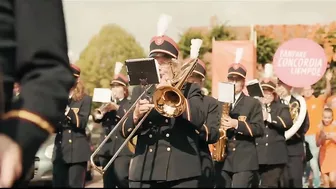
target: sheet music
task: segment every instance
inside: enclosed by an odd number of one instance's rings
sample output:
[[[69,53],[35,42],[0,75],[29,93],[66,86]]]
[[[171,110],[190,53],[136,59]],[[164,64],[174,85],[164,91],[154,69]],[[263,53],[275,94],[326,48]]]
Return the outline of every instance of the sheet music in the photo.
[[[95,88],[93,94],[92,100],[93,102],[97,102],[106,103],[111,102],[112,92],[109,88]]]
[[[218,89],[218,100],[221,102],[232,103],[234,102],[235,90],[235,85],[233,83],[225,82],[219,82]]]
[[[254,84],[259,83],[259,80],[257,79],[253,79],[249,81],[245,84],[247,85],[251,85]]]
[[[157,74],[157,77],[160,84],[161,76],[160,78],[159,68],[159,64],[157,60],[155,58],[154,60]]]

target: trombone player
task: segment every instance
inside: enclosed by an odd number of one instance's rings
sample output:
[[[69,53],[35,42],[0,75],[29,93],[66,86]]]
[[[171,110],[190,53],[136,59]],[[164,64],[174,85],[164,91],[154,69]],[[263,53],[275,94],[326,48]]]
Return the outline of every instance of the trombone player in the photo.
[[[154,106],[149,100],[145,99],[139,101],[133,113],[130,114],[122,125],[124,137],[128,136],[138,122],[149,110],[150,112],[137,133],[137,142],[134,155],[130,167],[129,177],[130,183],[130,188],[171,188],[175,187],[198,188],[199,177],[201,176],[201,166],[199,150],[199,131],[203,126],[205,118],[202,108],[203,103],[201,91],[199,86],[190,83],[181,88],[187,102],[186,111],[180,116],[173,118],[169,118],[161,115],[155,110],[151,110]],[[155,58],[159,64],[159,71],[161,78],[161,83],[155,87],[169,85],[167,81],[171,80],[178,69],[179,63],[171,60],[178,58],[178,51],[177,44],[169,37],[160,32],[160,35],[156,36],[151,40],[149,56]],[[135,87],[131,99],[135,99],[140,95],[141,87]],[[156,87],[151,88],[147,95],[151,97],[152,92]]]
[[[104,104],[99,108],[94,111],[93,118],[94,122],[102,124],[104,131],[104,136],[106,137],[124,114],[127,110],[129,106],[128,94],[128,80],[123,74],[117,74],[110,84],[112,93],[113,102],[107,103],[109,104]],[[124,148],[118,156],[110,167],[109,167],[103,175],[103,180],[104,188],[128,188],[128,173],[129,165],[131,158],[133,154],[129,148]],[[100,163],[104,168],[111,158],[124,141],[124,138],[121,136],[121,132],[115,132],[111,137],[98,153]]]

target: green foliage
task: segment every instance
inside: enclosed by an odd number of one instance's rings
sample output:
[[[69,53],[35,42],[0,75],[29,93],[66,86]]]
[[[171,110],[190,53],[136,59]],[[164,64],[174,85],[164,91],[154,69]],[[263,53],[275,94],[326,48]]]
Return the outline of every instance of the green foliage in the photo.
[[[196,38],[201,39],[203,40],[202,46],[199,53],[199,58],[203,59],[202,58],[203,56],[207,51],[207,47],[205,43],[204,44],[204,37],[201,32],[192,30],[189,30],[184,33],[184,34],[180,36],[180,39],[178,43],[179,49],[183,59],[184,59],[190,56],[190,52],[191,40]]]
[[[271,63],[273,60],[273,56],[275,53],[279,45],[279,42],[276,41],[272,38],[268,37],[264,35],[260,35],[258,36],[257,37],[257,63],[264,65],[267,63]]]
[[[212,52],[212,42],[214,38],[217,42],[218,41],[235,40],[236,39],[236,35],[226,28],[225,24],[221,24],[221,25],[214,26],[208,34],[207,34],[205,43],[207,44],[208,48],[207,47],[208,52]]]
[[[113,79],[114,75],[114,68],[116,62],[123,62],[128,59],[135,58],[141,58],[146,56],[143,49],[132,35],[128,33],[122,28],[114,24],[103,26],[99,33],[93,37],[90,41],[87,46],[80,55],[79,61],[75,64],[81,68],[81,77],[89,94],[92,96],[94,88],[105,88],[109,87],[109,82]],[[124,66],[121,72],[125,74],[125,68]]]

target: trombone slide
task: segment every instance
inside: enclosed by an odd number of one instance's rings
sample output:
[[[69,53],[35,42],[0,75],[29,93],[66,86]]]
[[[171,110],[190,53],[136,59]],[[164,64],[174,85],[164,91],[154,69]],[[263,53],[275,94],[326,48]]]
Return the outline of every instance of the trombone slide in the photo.
[[[94,169],[96,169],[100,174],[104,174],[104,173],[108,168],[117,156],[118,156],[122,149],[126,144],[132,138],[134,134],[148,115],[150,111],[150,109],[139,122],[128,137],[126,138],[124,142],[114,155],[112,158],[104,168],[100,168],[95,164],[94,159],[94,158],[112,135],[122,124],[126,119],[131,111],[133,111],[133,110],[138,102],[146,93],[152,86],[154,84],[150,85],[148,86],[150,87],[146,87],[144,91],[132,105],[127,111],[124,115],[114,127],[110,132],[104,139],[90,157],[90,161]]]

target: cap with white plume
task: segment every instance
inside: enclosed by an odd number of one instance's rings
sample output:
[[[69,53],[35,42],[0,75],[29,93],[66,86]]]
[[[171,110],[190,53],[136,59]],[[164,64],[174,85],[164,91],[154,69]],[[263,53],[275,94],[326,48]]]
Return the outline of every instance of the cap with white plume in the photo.
[[[273,75],[273,65],[269,63],[267,64],[265,64],[264,69],[263,77],[260,83],[262,85],[260,86],[264,88],[268,88],[274,90],[275,90],[276,86]]]
[[[190,58],[197,58],[199,56],[199,52],[203,42],[201,39],[192,39],[191,41]],[[204,78],[205,78],[206,73],[206,69],[205,64],[202,60],[198,58],[196,67],[193,72],[198,74]]]
[[[177,59],[178,55],[178,47],[176,42],[171,38],[166,35],[165,35],[168,29],[168,27],[172,20],[172,16],[165,14],[161,14],[158,21],[157,26],[157,32],[156,36],[153,37],[150,42],[150,51],[149,55],[150,57],[154,57],[162,55],[168,55],[169,57]]]
[[[228,77],[231,77],[235,75],[242,76],[240,77],[246,78],[247,71],[245,67],[241,63],[243,58],[244,50],[243,48],[237,48],[235,54],[235,58],[234,63],[230,65],[228,72]]]
[[[121,85],[126,86],[128,85],[128,81],[127,77],[122,74],[121,75],[122,66],[123,68],[123,63],[120,62],[116,62],[115,65],[114,74],[114,78],[111,82],[110,85],[111,83],[111,85],[116,83]]]

